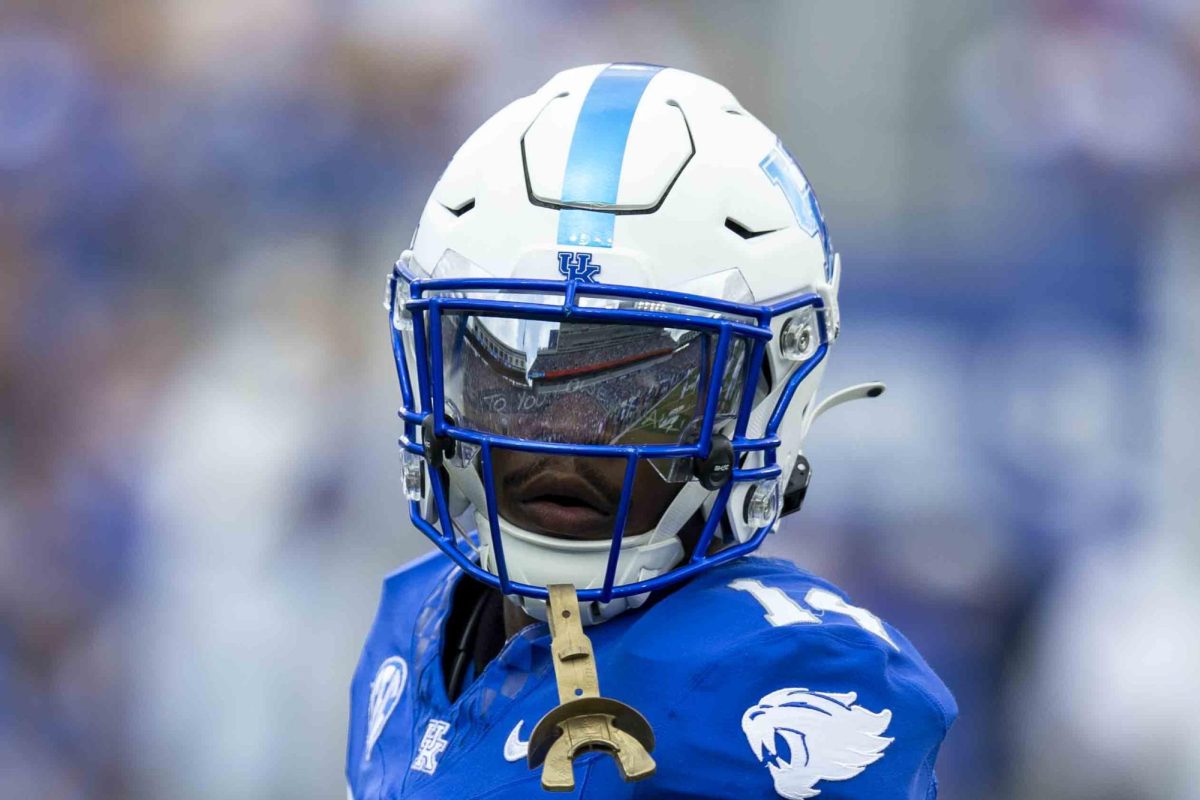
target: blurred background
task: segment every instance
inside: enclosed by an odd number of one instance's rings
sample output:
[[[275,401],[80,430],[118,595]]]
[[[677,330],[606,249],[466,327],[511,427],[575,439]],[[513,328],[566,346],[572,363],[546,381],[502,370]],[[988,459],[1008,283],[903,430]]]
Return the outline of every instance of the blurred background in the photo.
[[[1200,799],[1200,420],[1200,6],[1189,0],[905,0],[901,2],[593,2],[229,0],[2,0],[0,13],[0,797],[31,800],[341,798],[348,683],[385,574],[428,547],[405,521],[395,444],[397,396],[381,301],[385,274],[408,241],[424,199],[457,145],[495,110],[567,66],[623,59],[676,65],[717,79],[790,144],[817,190],[844,264],[842,333],[824,386],[885,379],[889,394],[824,417],[809,440],[815,478],[806,509],[769,546],[826,575],[906,632],[956,693],[962,711],[938,762],[944,798]]]

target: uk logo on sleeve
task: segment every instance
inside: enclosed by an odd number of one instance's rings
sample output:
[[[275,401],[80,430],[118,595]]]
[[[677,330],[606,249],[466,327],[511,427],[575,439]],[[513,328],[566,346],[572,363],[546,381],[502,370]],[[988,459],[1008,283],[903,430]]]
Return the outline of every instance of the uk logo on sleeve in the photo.
[[[855,692],[841,693],[817,692],[802,688],[785,688],[768,694],[743,714],[742,727],[750,748],[771,774],[777,793],[788,800],[801,800],[819,795],[822,791],[815,785],[823,781],[839,781],[851,779],[880,759],[894,739],[881,736],[893,718],[890,709],[874,712],[856,704],[857,696]]]

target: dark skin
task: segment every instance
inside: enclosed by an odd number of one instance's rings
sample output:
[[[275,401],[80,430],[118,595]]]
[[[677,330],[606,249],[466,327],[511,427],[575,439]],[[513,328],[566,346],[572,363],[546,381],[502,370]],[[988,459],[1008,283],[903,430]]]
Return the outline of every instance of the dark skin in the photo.
[[[531,531],[557,537],[584,540],[607,540],[613,536],[626,466],[624,459],[596,457],[552,456],[497,448],[492,460],[500,514],[514,524]],[[665,482],[648,462],[638,463],[634,479],[634,489],[625,528],[626,535],[635,535],[651,530],[683,486]],[[504,611],[505,635],[509,638],[524,627],[535,622],[521,608],[507,600]]]

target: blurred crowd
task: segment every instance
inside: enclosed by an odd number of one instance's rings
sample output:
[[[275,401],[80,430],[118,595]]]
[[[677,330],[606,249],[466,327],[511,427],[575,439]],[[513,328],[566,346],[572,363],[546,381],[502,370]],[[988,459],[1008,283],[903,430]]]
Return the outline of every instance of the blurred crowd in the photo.
[[[384,2],[7,0],[0,8],[0,796],[20,799],[340,797],[348,683],[383,574],[426,548],[404,519],[394,444],[398,403],[380,304],[385,273],[407,242],[425,197],[457,144],[492,112],[567,66],[623,59],[673,64],[720,80],[788,142],[812,178],[846,267],[843,332],[825,384],[881,378],[891,387],[883,399],[830,414],[809,439],[815,477],[807,508],[769,546],[840,583],[907,633],[956,693],[963,713],[938,766],[946,798],[1200,798],[1197,579],[1200,575],[1196,394],[1200,389],[1200,191],[1200,9],[1185,0],[1025,0],[1000,9],[982,0],[886,3]]]

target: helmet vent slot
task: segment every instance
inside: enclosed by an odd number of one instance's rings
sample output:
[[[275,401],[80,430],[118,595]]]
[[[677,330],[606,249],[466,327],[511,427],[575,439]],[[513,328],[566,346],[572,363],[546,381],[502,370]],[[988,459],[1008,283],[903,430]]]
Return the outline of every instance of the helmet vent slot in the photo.
[[[472,197],[454,209],[448,206],[443,206],[448,211],[456,217],[460,218],[475,207],[476,199]]]
[[[772,229],[757,231],[751,230],[731,217],[725,219],[725,227],[743,239],[747,240],[775,232],[780,229]]]

